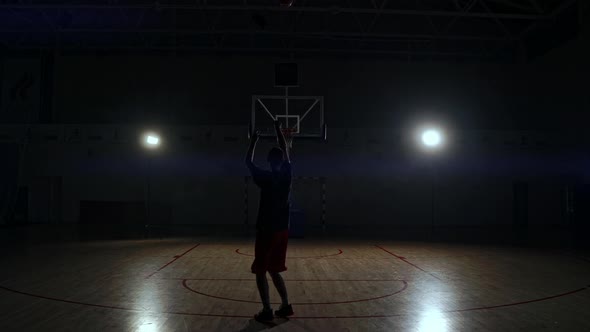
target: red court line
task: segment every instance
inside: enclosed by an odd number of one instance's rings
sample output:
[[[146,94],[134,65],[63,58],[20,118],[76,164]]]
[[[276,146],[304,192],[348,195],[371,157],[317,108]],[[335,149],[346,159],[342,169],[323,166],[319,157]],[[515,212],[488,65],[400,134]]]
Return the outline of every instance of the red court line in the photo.
[[[530,300],[499,305],[489,306],[476,307],[472,308],[443,311],[451,313],[454,312],[464,312],[468,311],[485,310],[506,307],[519,305],[531,303],[543,301],[547,300],[561,297],[576,293],[587,289],[587,287],[581,288],[564,293],[537,299]]]
[[[18,294],[29,296],[41,299],[73,304],[90,306],[103,308],[110,309],[122,310],[135,311],[141,311],[141,310],[123,307],[117,306],[105,305],[88,303],[82,302],[63,299],[46,296],[35,294],[30,293],[17,290],[2,286],[0,286],[0,289]]]
[[[403,287],[397,291],[393,293],[377,297],[355,300],[342,301],[328,302],[314,302],[298,303],[292,302],[291,305],[322,305],[343,304],[347,304],[354,303],[371,301],[380,299],[392,296],[402,292],[406,290],[408,285],[405,280],[395,280],[403,282]],[[222,297],[200,292],[192,288],[187,284],[186,278],[182,283],[183,287],[188,290],[197,294],[208,297],[223,300],[238,302],[247,303],[251,303],[260,304],[260,301],[255,301],[235,299],[224,297]],[[279,303],[270,303],[273,304],[281,304]]]
[[[376,245],[374,246],[382,250],[399,259],[408,264],[421,271],[426,273],[435,278],[442,281],[443,280],[432,273],[427,271],[416,265],[410,262],[404,257],[397,255],[394,253],[390,251],[389,251],[382,247],[378,245]]]
[[[101,308],[108,309],[129,311],[138,312],[144,312],[156,314],[168,314],[189,315],[196,316],[219,317],[242,318],[252,318],[252,316],[231,315],[217,314],[189,313],[183,312],[179,312],[167,311],[159,312],[133,308],[117,306],[105,305],[82,302],[62,299],[29,293],[12,289],[0,285],[0,289],[22,295],[48,300],[65,303],[88,306]]]
[[[284,281],[295,282],[319,282],[317,281],[326,282],[335,281],[344,282],[348,281],[369,282],[379,282],[396,281],[400,281],[403,279],[284,279]],[[161,278],[156,278],[159,280],[178,280],[201,281],[255,281],[255,278],[190,278],[168,277],[163,277]]]
[[[200,245],[201,244],[197,244],[195,245],[181,254],[179,255],[175,255],[173,259],[161,267],[147,276],[146,277],[147,280],[155,274],[164,269],[186,254],[194,249]]]
[[[565,252],[558,252],[558,254],[572,258],[573,258],[587,262],[590,262],[590,258],[585,257],[575,253]]]
[[[139,312],[158,314],[170,314],[196,316],[232,318],[252,318],[252,315],[238,315],[197,313],[174,311],[160,311],[162,312],[116,306],[102,305],[62,299],[24,292],[1,286],[0,285],[0,289],[17,294],[43,299],[65,303],[110,309]],[[468,311],[487,310],[505,307],[514,306],[547,300],[562,297],[580,292],[586,290],[590,287],[586,287],[559,294],[538,299],[493,306],[477,307],[444,311],[444,313],[455,313]],[[347,316],[293,316],[289,319],[358,319],[385,318],[405,316],[413,314],[391,314],[389,315],[369,315]]]
[[[555,295],[542,298],[506,304],[492,306],[472,307],[474,308],[460,309],[442,311],[442,313],[455,313],[472,311],[487,310],[520,305],[544,301],[556,298],[562,297],[580,292],[589,288],[587,287],[581,288],[567,292]],[[412,314],[393,314],[391,315],[387,315],[347,316],[311,316],[307,317],[301,316],[294,316],[288,317],[291,319],[322,319],[353,318],[357,319],[362,318],[384,318],[397,317],[410,315]]]
[[[285,258],[290,259],[304,259],[317,258],[321,258],[340,255],[344,252],[340,249],[338,249],[338,253],[326,255],[318,256],[306,256],[292,257],[288,256]],[[253,257],[255,256],[251,254],[242,253],[238,250],[240,250],[239,248],[235,250],[235,252],[241,255]]]

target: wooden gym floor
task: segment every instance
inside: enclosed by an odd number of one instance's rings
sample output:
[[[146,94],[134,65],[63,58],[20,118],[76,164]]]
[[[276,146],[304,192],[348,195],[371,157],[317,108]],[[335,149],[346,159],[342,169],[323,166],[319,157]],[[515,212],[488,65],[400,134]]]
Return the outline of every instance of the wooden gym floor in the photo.
[[[291,240],[287,260],[288,271],[283,274],[296,313],[290,320],[276,319],[273,324],[262,325],[250,318],[261,308],[253,275],[249,272],[253,251],[253,239],[215,239],[182,239],[110,241],[13,247],[4,250],[1,257],[0,294],[0,331],[261,331],[267,329],[278,331],[590,331],[590,259],[556,250],[536,250],[519,248],[404,242],[333,240]],[[272,302],[278,307],[279,298],[269,278]]]

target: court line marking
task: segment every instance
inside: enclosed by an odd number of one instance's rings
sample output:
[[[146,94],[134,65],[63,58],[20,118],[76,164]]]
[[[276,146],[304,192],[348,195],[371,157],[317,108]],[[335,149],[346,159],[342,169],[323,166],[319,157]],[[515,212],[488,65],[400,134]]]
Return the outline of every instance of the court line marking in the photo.
[[[574,252],[574,253],[566,251],[558,251],[558,254],[564,256],[580,260],[587,262],[590,262],[590,258],[588,258],[582,255],[580,255]]]
[[[145,279],[149,279],[150,278],[154,275],[160,271],[164,269],[173,263],[177,260],[185,255],[200,245],[200,242],[189,249],[182,253],[183,254],[173,256],[174,258],[170,261],[158,269],[147,276],[146,275]]]
[[[514,306],[518,305],[531,303],[543,301],[556,298],[565,296],[579,292],[588,289],[588,287],[584,287],[564,293],[546,297],[538,299],[515,302],[507,304],[488,306],[477,307],[464,309],[458,309],[445,312],[461,312],[481,310],[486,310],[505,307]]]
[[[290,304],[299,306],[304,305],[322,305],[345,304],[372,301],[392,296],[400,293],[406,290],[408,285],[407,281],[403,280],[394,280],[397,281],[401,281],[403,284],[402,288],[393,293],[377,297],[355,300],[342,301],[328,302],[322,302],[300,303],[293,302]],[[190,287],[187,283],[188,279],[184,279],[182,282],[183,287],[189,291],[204,296],[217,299],[236,302],[260,304],[260,300],[256,301],[244,300],[222,297],[200,292]],[[273,304],[281,304],[279,303],[270,303]],[[333,280],[326,280],[329,281],[335,281]]]
[[[297,282],[315,282],[336,281],[341,282],[345,281],[366,282],[372,282],[401,281],[403,280],[408,281],[408,279],[286,279],[285,277],[284,281]],[[154,280],[178,280],[201,281],[256,281],[256,278],[195,278],[173,277],[163,277],[161,278],[157,278]]]
[[[374,246],[399,259],[406,263],[423,272],[428,274],[433,277],[439,280],[443,281],[444,280],[440,278],[434,274],[430,272],[425,270],[409,261],[404,257],[396,254],[378,245],[376,245]]]
[[[1,285],[0,289],[22,295],[48,300],[66,303],[118,310],[158,314],[170,314],[194,316],[214,317],[233,318],[246,318],[251,319],[253,315],[239,315],[217,314],[195,313],[176,311],[152,311],[141,309],[95,304],[56,298],[15,290]],[[562,297],[580,292],[586,290],[590,287],[585,287],[555,295],[531,300],[523,301],[500,305],[476,307],[471,308],[441,311],[444,313],[455,313],[471,311],[486,310],[520,305]],[[413,315],[413,313],[407,313],[406,314],[374,315],[342,316],[293,316],[289,319],[355,319],[386,318]]]
[[[340,249],[338,249],[338,253],[334,254],[325,255],[319,256],[308,256],[290,257],[288,256],[285,258],[290,259],[304,259],[321,258],[340,255],[344,252]],[[243,253],[239,251],[241,249],[239,248],[235,250],[235,252],[241,255],[253,257],[255,257],[255,255]]]
[[[237,315],[217,314],[195,313],[175,311],[155,311],[117,306],[96,304],[70,300],[62,299],[25,292],[13,289],[0,285],[0,289],[22,295],[53,301],[81,305],[110,309],[158,314],[170,314],[196,316],[209,317],[236,318],[252,318],[252,315]],[[588,286],[567,292],[542,298],[491,306],[485,306],[462,309],[442,311],[442,313],[453,313],[494,309],[499,308],[514,306],[544,301],[577,293],[585,290],[590,289],[590,284]],[[293,316],[289,319],[335,319],[384,318],[406,316],[411,314],[392,314],[390,315],[370,315],[348,316]],[[376,245],[375,246],[385,251],[399,259],[432,276],[440,280],[439,278],[432,274],[409,262],[404,258]],[[197,244],[180,255],[174,256],[175,258],[160,268],[157,272],[165,268],[201,244]]]
[[[577,293],[586,290],[590,287],[585,287],[559,294],[542,298],[499,305],[489,306],[485,306],[462,309],[449,310],[441,311],[443,313],[456,313],[472,311],[489,310],[499,308],[514,306],[544,301],[565,296]],[[394,314],[390,315],[369,315],[365,316],[361,315],[357,316],[312,316],[308,317],[298,316],[292,316],[288,318],[292,319],[325,319],[348,318],[352,318],[356,319],[363,318],[385,318],[405,316],[411,315],[413,314]]]

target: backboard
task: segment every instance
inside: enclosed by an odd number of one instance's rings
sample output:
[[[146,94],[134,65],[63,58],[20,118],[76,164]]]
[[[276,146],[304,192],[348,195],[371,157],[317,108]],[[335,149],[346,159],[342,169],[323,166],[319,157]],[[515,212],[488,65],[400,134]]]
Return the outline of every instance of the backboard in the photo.
[[[284,128],[294,128],[294,138],[299,139],[301,138],[327,140],[327,128],[324,116],[324,100],[323,96],[289,96],[285,88],[286,92],[284,96],[276,95],[253,95],[252,99],[251,120],[249,130],[249,136],[256,130],[260,130],[260,138],[272,138],[276,137],[274,129],[274,120],[279,118]]]

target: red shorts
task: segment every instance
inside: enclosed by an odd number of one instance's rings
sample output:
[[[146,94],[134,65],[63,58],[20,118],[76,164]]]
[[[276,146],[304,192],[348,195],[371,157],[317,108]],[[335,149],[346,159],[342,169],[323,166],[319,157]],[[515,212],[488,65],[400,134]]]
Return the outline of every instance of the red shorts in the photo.
[[[278,273],[288,270],[285,265],[288,240],[288,230],[278,232],[266,233],[257,232],[255,247],[255,258],[251,268],[252,273],[263,273],[267,272]]]

